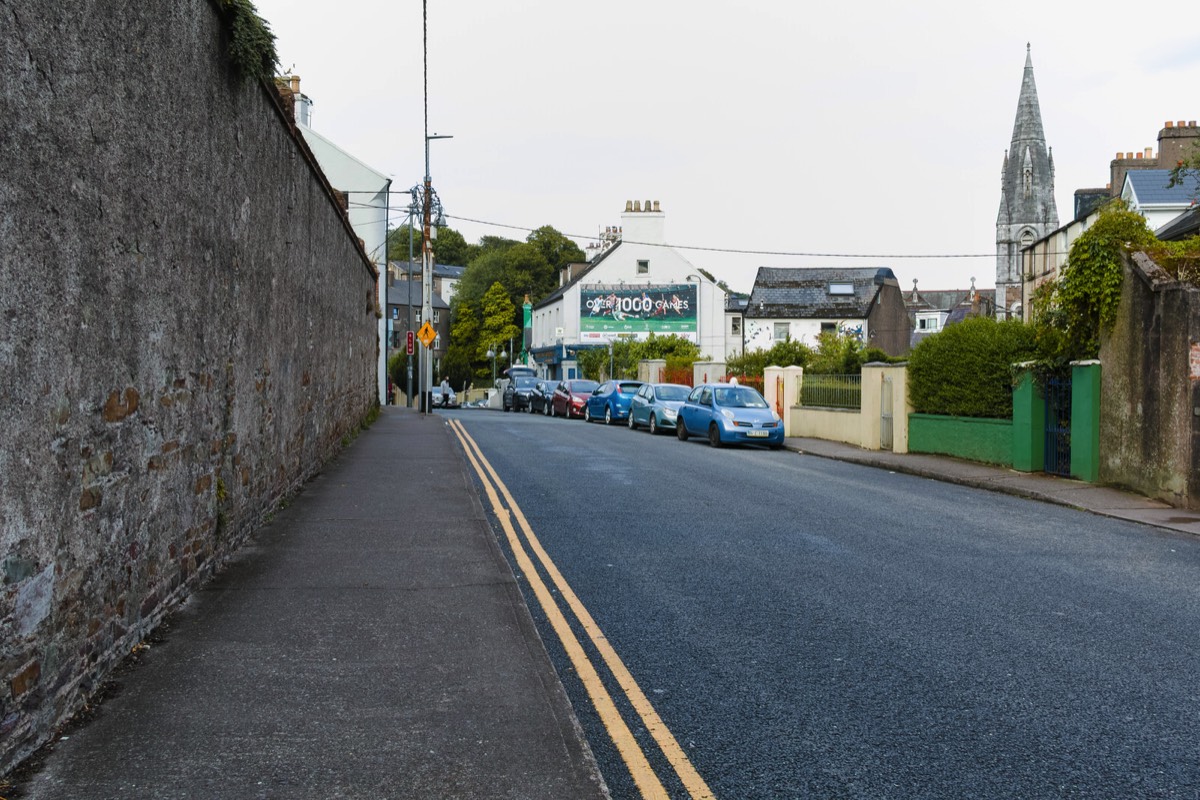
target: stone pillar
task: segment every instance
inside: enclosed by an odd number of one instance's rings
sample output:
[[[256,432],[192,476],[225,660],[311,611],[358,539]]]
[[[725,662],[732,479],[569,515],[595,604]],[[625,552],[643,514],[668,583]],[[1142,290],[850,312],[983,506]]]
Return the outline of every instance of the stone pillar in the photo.
[[[1013,445],[1013,469],[1025,472],[1039,472],[1045,469],[1045,401],[1036,385],[1031,372],[1026,369],[1021,375],[1013,394],[1013,417],[1012,421]]]
[[[698,361],[693,364],[693,386],[705,383],[722,382],[726,375],[726,365],[724,362],[712,361]]]
[[[883,364],[873,363],[862,367],[861,372],[859,425],[860,435],[859,446],[866,450],[876,451],[881,449],[881,428]]]
[[[666,360],[662,359],[645,359],[638,362],[638,380],[648,383],[660,383],[665,381]]]
[[[1101,362],[1094,360],[1072,362],[1071,435],[1071,476],[1094,484],[1098,480],[1100,459],[1099,446],[1100,416]]]

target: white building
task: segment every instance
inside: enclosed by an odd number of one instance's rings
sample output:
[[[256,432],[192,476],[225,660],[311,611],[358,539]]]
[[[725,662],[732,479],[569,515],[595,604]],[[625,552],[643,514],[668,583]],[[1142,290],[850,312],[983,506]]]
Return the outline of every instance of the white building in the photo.
[[[676,335],[698,343],[704,359],[723,362],[726,356],[725,319],[725,293],[665,241],[665,216],[657,201],[628,201],[620,229],[587,264],[569,266],[562,271],[560,288],[533,307],[530,354],[541,371],[549,377],[564,378],[577,376],[575,354],[581,349],[607,346],[610,341],[630,337],[643,340],[650,335]]]
[[[294,96],[296,125],[332,187],[346,195],[348,220],[380,274],[377,284],[377,301],[381,310],[387,308],[386,236],[388,225],[388,198],[391,179],[348,153],[307,125],[311,120],[311,100],[299,91],[299,76],[289,76],[291,90]],[[377,377],[378,398],[381,404],[386,403],[386,358],[389,320],[385,314],[378,324],[379,350]]]
[[[1169,188],[1170,169],[1149,169],[1126,172],[1120,197],[1128,204],[1129,208],[1145,217],[1148,226],[1152,231],[1164,226],[1193,205],[1200,189],[1195,175],[1185,175],[1182,182]]]

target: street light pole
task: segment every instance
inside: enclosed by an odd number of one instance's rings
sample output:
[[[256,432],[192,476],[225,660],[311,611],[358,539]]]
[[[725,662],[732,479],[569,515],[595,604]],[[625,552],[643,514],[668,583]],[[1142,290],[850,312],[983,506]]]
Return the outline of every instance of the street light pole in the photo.
[[[430,170],[429,142],[434,139],[450,139],[452,135],[439,135],[435,134],[425,136],[425,163],[423,217],[422,260],[422,319],[432,324],[432,290],[434,257],[431,241],[432,188]],[[424,353],[422,407],[427,413],[431,410],[432,376],[432,359],[429,353]]]

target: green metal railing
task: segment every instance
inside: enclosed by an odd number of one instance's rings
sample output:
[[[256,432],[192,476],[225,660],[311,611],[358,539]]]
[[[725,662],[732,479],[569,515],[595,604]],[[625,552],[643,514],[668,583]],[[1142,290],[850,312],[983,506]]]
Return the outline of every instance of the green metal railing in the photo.
[[[861,375],[856,374],[846,375],[825,375],[804,373],[802,380],[800,394],[800,405],[810,407],[861,409]]]

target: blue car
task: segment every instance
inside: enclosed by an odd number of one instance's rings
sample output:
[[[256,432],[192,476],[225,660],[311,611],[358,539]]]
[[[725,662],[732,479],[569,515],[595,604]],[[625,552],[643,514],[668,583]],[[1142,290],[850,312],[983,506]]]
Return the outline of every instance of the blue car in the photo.
[[[641,425],[646,425],[652,435],[663,429],[675,429],[678,410],[691,391],[691,387],[678,384],[660,383],[658,384],[644,384],[632,399],[628,419],[628,427],[634,431]]]
[[[588,398],[584,411],[584,419],[589,422],[600,419],[610,425],[615,420],[623,420],[628,417],[631,400],[643,384],[639,381],[619,380],[610,380],[599,385]]]
[[[678,411],[676,432],[680,441],[686,441],[690,435],[705,436],[713,447],[736,443],[766,444],[773,449],[782,448],[784,441],[783,422],[756,389],[731,383],[702,384],[693,390]]]

